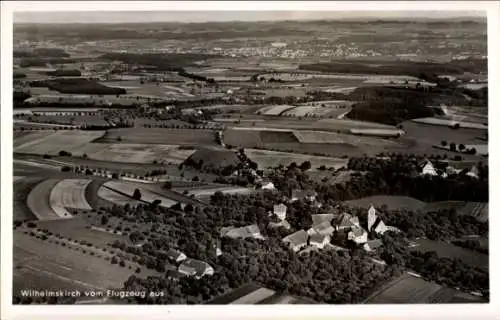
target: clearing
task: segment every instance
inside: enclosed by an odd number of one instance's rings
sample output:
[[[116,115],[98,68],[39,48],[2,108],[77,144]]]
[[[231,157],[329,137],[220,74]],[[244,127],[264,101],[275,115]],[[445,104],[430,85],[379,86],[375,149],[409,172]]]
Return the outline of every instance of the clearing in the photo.
[[[461,260],[465,263],[471,266],[476,267],[485,271],[488,272],[489,260],[489,256],[485,254],[470,250],[459,247],[442,241],[437,241],[426,239],[420,239],[416,241],[417,246],[413,247],[413,250],[417,250],[422,252],[435,251],[438,255],[440,257],[456,258]]]
[[[414,211],[422,209],[427,203],[411,197],[403,196],[396,196],[378,195],[376,196],[372,196],[359,199],[346,201],[345,203],[351,206],[364,208],[368,208],[372,205],[377,208],[379,208],[386,205],[388,210],[395,210],[406,209]]]
[[[489,215],[488,203],[478,202],[449,201],[445,201],[441,202],[435,202],[427,204],[423,209],[424,212],[439,211],[444,210],[448,210],[455,209],[459,215],[470,215],[474,217],[478,220],[482,222],[487,222]]]
[[[65,179],[58,182],[53,188],[50,194],[50,204],[55,213],[61,217],[72,217],[66,209],[67,208],[87,210],[92,210],[92,207],[88,203],[86,199],[86,188],[93,180],[77,179]]]
[[[48,179],[36,185],[29,194],[27,198],[27,204],[32,213],[36,216],[38,220],[51,220],[65,218],[70,218],[69,212],[65,217],[64,214],[61,216],[55,212],[50,203],[50,196],[51,192],[55,185],[59,183],[60,179]]]
[[[197,129],[178,129],[156,128],[122,128],[109,130],[101,139],[95,142],[115,143],[120,142],[131,144],[142,144],[189,145],[193,146],[218,145],[215,141],[215,131],[211,130]]]
[[[417,304],[422,303],[443,303],[484,302],[483,299],[449,288],[444,287],[440,285],[426,281],[423,279],[405,273],[405,274],[395,279],[390,281],[384,285],[367,299],[365,300],[364,304],[408,304],[413,303]]]
[[[336,169],[347,166],[347,159],[325,157],[308,155],[302,154],[262,150],[248,148],[244,150],[247,157],[258,164],[259,168],[275,167],[281,164],[287,166],[293,162],[297,163],[299,165],[305,161],[311,162],[311,170],[315,170],[322,165],[329,167],[333,167]]]

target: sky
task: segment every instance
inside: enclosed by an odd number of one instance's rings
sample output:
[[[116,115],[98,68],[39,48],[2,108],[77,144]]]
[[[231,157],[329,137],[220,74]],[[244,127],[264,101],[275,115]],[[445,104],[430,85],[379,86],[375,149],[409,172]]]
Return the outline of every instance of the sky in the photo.
[[[88,12],[80,11],[75,11],[71,12],[14,12],[14,23],[129,23],[152,22],[205,22],[212,21],[216,22],[229,21],[265,21],[288,20],[317,20],[324,19],[329,20],[359,18],[372,18],[376,19],[393,18],[407,18],[422,17],[431,18],[476,17],[485,17],[485,12],[477,11],[429,11],[425,12],[411,11],[317,11],[198,11],[159,11],[151,12],[145,11],[123,12],[115,11],[111,12],[99,11]]]

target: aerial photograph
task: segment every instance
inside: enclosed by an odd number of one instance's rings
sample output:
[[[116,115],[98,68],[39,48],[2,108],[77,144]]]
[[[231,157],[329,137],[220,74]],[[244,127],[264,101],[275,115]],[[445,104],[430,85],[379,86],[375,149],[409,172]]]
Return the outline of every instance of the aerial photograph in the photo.
[[[486,304],[490,302],[489,254],[488,72],[486,12],[457,12],[442,16],[420,12],[167,11],[101,12],[15,12],[13,19],[13,227],[12,303],[16,305],[74,304],[99,305],[155,304],[159,305],[382,304]]]

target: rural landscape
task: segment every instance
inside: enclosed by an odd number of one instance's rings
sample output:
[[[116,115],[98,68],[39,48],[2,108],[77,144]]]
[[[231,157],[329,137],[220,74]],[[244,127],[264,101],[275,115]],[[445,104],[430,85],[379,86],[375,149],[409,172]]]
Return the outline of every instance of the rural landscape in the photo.
[[[404,18],[206,22],[150,22],[145,12],[143,23],[14,23],[13,79],[13,304],[256,304],[377,304],[488,303],[490,299],[489,260],[488,72],[486,18],[464,17],[442,19]]]

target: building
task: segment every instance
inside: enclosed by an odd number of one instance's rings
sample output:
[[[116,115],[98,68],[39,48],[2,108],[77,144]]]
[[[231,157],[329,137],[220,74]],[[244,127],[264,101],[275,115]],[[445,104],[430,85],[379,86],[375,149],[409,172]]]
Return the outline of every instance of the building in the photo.
[[[375,251],[375,250],[383,245],[382,241],[378,239],[374,240],[367,241],[363,246],[363,249],[366,251],[370,252]]]
[[[425,164],[422,168],[421,175],[437,176],[437,173],[435,168],[432,163],[428,160],[427,160]]]
[[[317,225],[325,221],[331,222],[334,219],[335,215],[333,214],[312,214],[311,217],[313,222],[313,226],[316,225]]]
[[[368,211],[368,232],[374,232],[378,234],[383,234],[390,229],[388,229],[388,228],[382,220],[376,215],[376,211],[372,204]],[[398,228],[393,228],[396,229]]]
[[[368,234],[363,228],[359,227],[353,227],[349,233],[348,234],[348,240],[352,241],[358,244],[362,244],[367,242],[368,240]]]
[[[474,178],[478,179],[479,177],[479,171],[477,167],[475,166],[474,166],[469,170],[470,171],[466,173],[466,175],[471,177]]]
[[[331,224],[330,221],[325,221],[321,223],[310,228],[307,232],[310,235],[317,233],[317,234],[326,235],[330,235],[334,233],[335,229]]]
[[[273,207],[273,211],[274,215],[276,215],[280,220],[284,220],[286,219],[286,215],[287,209],[286,205],[282,204],[278,204],[280,205],[274,205]]]
[[[275,222],[271,222],[269,223],[269,227],[274,228],[282,227],[288,230],[289,229],[291,228],[290,224],[285,220],[281,220],[283,221]]]
[[[352,216],[349,214],[345,213],[337,218],[335,222],[336,230],[344,230],[349,229],[353,227],[356,227],[356,219]],[[357,221],[358,223],[359,225],[359,221]]]
[[[282,239],[283,242],[289,245],[290,249],[291,249],[296,252],[300,251],[303,247],[307,246],[307,241],[309,236],[307,232],[303,230],[300,230],[296,232],[287,236]]]
[[[368,226],[367,224],[368,231],[371,231],[377,219],[376,211],[373,205],[370,205],[370,207],[368,211],[368,217],[367,222],[368,220]]]
[[[187,257],[185,254],[177,250],[173,249],[169,249],[166,253],[168,259],[171,261],[178,263],[186,259]]]
[[[221,237],[227,237],[235,239],[238,238],[244,238],[242,239],[248,238],[263,239],[265,238],[261,235],[260,230],[257,224],[247,226],[238,228],[230,227],[226,227],[222,228],[220,233]]]
[[[331,238],[330,237],[329,235],[325,235],[317,233],[315,233],[311,235],[309,239],[309,244],[312,246],[314,246],[320,249],[323,249],[325,245],[329,243]]]
[[[186,276],[194,277],[197,279],[199,279],[206,275],[214,275],[214,269],[207,263],[203,261],[192,259],[187,259],[182,262],[178,269],[178,272]]]
[[[308,201],[313,202],[316,200],[317,193],[315,191],[311,190],[294,190],[293,189],[292,194],[290,201],[293,202],[299,200],[304,200]]]
[[[269,181],[261,181],[258,186],[259,186],[260,189],[265,190],[275,190],[275,187],[273,183]]]

